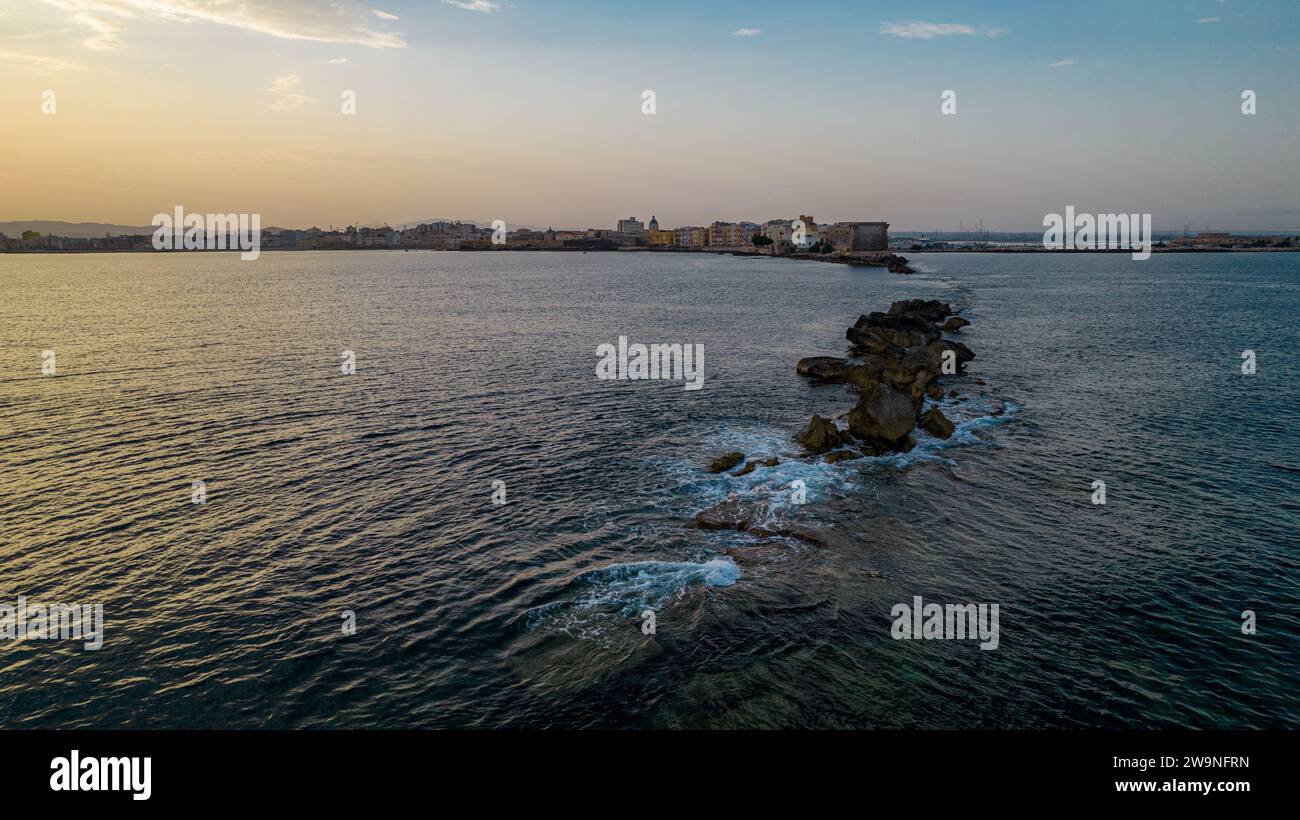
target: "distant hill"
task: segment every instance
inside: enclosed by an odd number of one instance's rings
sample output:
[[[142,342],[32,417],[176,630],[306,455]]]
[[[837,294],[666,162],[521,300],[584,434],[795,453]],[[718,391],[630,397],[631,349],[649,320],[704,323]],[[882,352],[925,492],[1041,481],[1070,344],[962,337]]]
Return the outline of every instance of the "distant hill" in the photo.
[[[0,222],[0,232],[10,237],[19,237],[25,231],[36,231],[43,235],[51,235],[81,238],[102,237],[106,234],[115,235],[153,234],[154,226],[132,226],[94,222],[73,223],[61,221],[41,220]]]
[[[83,238],[102,237],[106,234],[115,236],[121,235],[151,234],[157,229],[153,226],[135,226],[89,222],[77,223],[49,220],[18,221],[0,222],[0,232],[10,237],[20,237],[24,231],[35,231],[43,235],[53,235],[66,237]],[[399,230],[434,222],[464,222],[479,228],[490,228],[490,222],[479,222],[472,220],[460,220],[444,218],[431,218],[405,222],[393,227]],[[537,229],[530,226],[509,224],[511,230],[522,228]],[[263,230],[277,231],[282,229],[264,225]],[[336,226],[341,230],[343,226]]]

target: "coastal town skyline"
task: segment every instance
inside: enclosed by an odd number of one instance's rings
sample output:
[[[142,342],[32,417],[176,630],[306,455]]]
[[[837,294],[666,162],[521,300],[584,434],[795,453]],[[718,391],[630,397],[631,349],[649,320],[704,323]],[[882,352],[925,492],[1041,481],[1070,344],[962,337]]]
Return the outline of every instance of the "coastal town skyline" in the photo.
[[[653,213],[648,222],[633,216],[618,219],[613,227],[560,228],[511,225],[499,219],[487,224],[465,220],[428,220],[398,225],[294,228],[262,225],[261,214],[188,213],[179,205],[172,214],[156,213],[151,226],[138,228],[92,223],[94,229],[58,222],[0,223],[0,253],[192,250],[240,250],[246,252],[266,250],[409,250],[696,251],[780,256],[790,255],[885,265],[899,272],[911,272],[903,258],[887,253],[892,250],[1089,250],[1089,246],[1063,245],[1053,238],[1059,226],[1043,232],[992,232],[980,227],[971,231],[900,231],[892,235],[888,221],[819,222],[809,213],[759,222],[714,220],[706,226],[675,226],[660,222]],[[1215,250],[1300,250],[1300,232],[1236,232],[1207,230],[1151,231],[1147,214],[1147,240],[1151,249],[1176,251]],[[1085,216],[1105,224],[1102,250],[1129,246],[1131,233],[1136,240],[1139,214]],[[1044,224],[1062,217],[1051,213]]]
[[[1289,230],[1300,224],[1298,145],[1300,100],[1291,77],[1300,65],[1295,7],[1279,3],[1064,3],[1047,18],[1028,2],[1003,2],[974,12],[958,3],[931,3],[923,13],[899,3],[811,2],[795,14],[781,4],[660,4],[655,16],[633,16],[593,3],[323,3],[295,0],[216,4],[193,0],[45,0],[21,6],[0,2],[0,65],[5,66],[1,220],[103,221],[131,226],[178,202],[193,211],[262,213],[265,225],[394,225],[442,216],[536,226],[595,227],[641,203],[653,203],[660,219],[677,226],[744,220],[797,208],[832,220],[885,219],[907,230],[1025,231],[1068,204],[1090,212],[1143,211],[1164,229]],[[1100,27],[1057,26],[1057,17],[1124,22]],[[1216,163],[1229,139],[1242,161]]]

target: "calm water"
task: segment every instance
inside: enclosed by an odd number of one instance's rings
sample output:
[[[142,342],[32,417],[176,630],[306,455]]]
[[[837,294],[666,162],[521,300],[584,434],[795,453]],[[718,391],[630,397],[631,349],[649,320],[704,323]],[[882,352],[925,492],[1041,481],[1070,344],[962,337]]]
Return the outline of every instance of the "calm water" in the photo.
[[[97,653],[70,642],[0,640],[0,725],[8,727],[1300,727],[1300,356],[1300,254],[1159,255],[1142,264],[1117,255],[914,255],[917,276],[792,261],[685,255],[376,253],[265,253],[255,265],[228,254],[1,256],[0,267],[0,603],[103,603],[107,638]],[[854,403],[850,387],[811,385],[793,373],[798,357],[843,352],[843,331],[859,314],[911,296],[951,300],[974,323],[960,334],[979,356],[944,410],[962,424],[953,442],[926,440],[909,456],[829,465],[801,463],[791,438],[813,413],[841,414]],[[692,514],[734,492],[781,500],[795,478],[807,482],[809,503],[780,513],[823,534],[826,546],[691,529]],[[595,348],[624,334],[633,341],[705,344],[705,389],[687,393],[678,382],[597,382]],[[968,641],[893,641],[890,608],[916,594],[939,603],[999,603],[1000,648],[989,652]],[[742,478],[708,474],[707,460],[729,448],[785,462]],[[657,635],[641,635],[639,612],[657,610]],[[58,376],[40,375],[42,350],[56,350]],[[1255,349],[1259,373],[1243,377],[1240,354]],[[1241,634],[1242,610],[1257,612],[1258,635]],[[357,374],[340,373],[342,350],[357,352]],[[207,504],[191,505],[192,480],[206,481]],[[1090,503],[1094,479],[1107,482],[1107,505]],[[493,481],[506,482],[507,504],[492,504]],[[343,611],[356,613],[357,634],[342,634]]]

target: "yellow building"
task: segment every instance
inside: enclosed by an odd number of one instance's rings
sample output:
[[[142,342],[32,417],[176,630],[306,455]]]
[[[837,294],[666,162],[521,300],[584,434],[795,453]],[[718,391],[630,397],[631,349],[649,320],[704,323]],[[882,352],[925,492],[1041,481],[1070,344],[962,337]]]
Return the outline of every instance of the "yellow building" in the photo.
[[[652,247],[663,246],[673,246],[675,235],[673,230],[661,230],[657,229],[652,229],[647,232],[647,244]]]

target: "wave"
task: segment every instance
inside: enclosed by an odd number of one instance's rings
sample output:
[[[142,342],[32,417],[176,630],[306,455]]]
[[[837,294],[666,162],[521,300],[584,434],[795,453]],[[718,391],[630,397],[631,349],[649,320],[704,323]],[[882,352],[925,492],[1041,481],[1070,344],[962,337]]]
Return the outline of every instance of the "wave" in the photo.
[[[659,610],[672,599],[694,585],[725,587],[735,584],[741,575],[741,568],[729,559],[720,557],[701,562],[646,561],[614,564],[582,573],[570,583],[574,593],[568,600],[553,602],[528,610],[524,620],[531,629],[560,618],[562,627],[586,623],[590,614],[611,613],[633,618],[638,617],[647,610]]]

